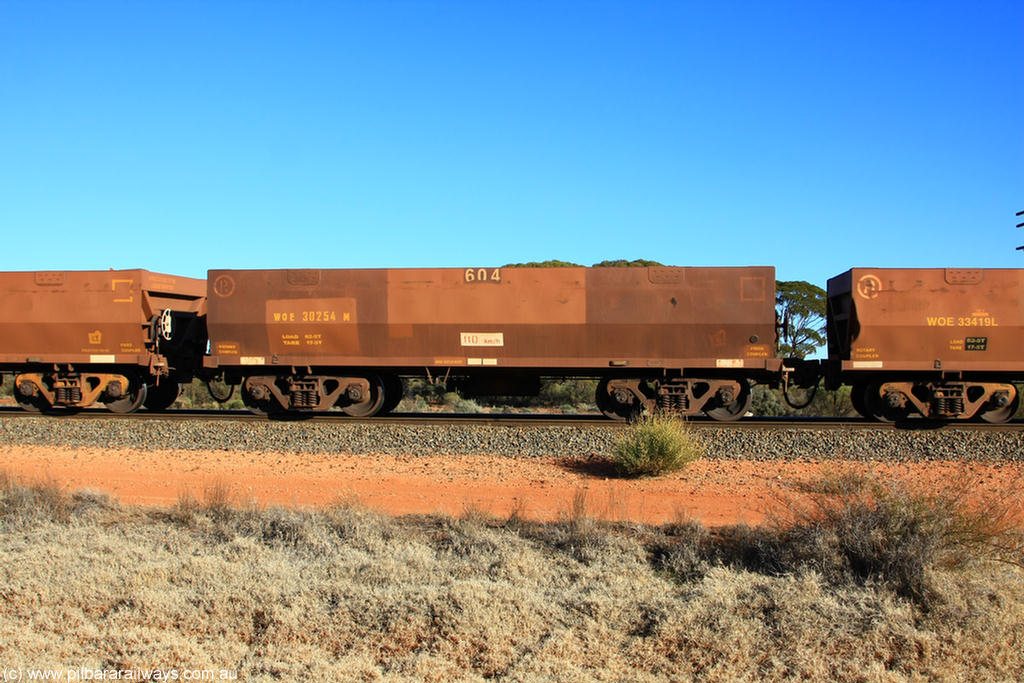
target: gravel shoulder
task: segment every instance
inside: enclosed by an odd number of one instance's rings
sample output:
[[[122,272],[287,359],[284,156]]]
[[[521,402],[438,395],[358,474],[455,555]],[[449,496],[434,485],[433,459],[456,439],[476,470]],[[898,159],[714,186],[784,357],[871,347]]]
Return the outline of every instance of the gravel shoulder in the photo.
[[[0,417],[0,470],[26,481],[51,481],[68,490],[91,490],[111,495],[127,504],[167,507],[187,495],[200,499],[227,494],[235,504],[319,507],[348,499],[389,514],[436,513],[459,515],[472,511],[503,517],[514,514],[539,521],[584,515],[602,519],[663,523],[695,518],[706,525],[757,524],[801,483],[838,470],[857,468],[938,486],[962,480],[976,492],[1018,496],[1024,477],[1024,431],[988,432],[954,429],[921,431],[833,429],[742,430],[709,426],[695,427],[708,446],[708,456],[681,473],[654,479],[626,480],[615,478],[603,463],[619,432],[593,425],[537,427],[372,425],[305,422],[250,422],[101,419],[20,418]]]
[[[411,425],[324,422],[313,419],[304,421],[261,421],[129,419],[102,413],[95,418],[19,417],[0,415],[0,445],[83,446],[149,450],[223,450],[265,453],[432,455],[462,455],[485,454],[516,458],[575,458],[598,457],[610,453],[620,430],[602,425],[542,426],[500,426],[483,424]],[[984,431],[947,426],[941,429],[864,429],[846,427],[749,429],[698,422],[690,424],[706,443],[709,457],[734,460],[827,459],[867,461],[950,460],[1007,462],[1024,460],[1024,429]]]

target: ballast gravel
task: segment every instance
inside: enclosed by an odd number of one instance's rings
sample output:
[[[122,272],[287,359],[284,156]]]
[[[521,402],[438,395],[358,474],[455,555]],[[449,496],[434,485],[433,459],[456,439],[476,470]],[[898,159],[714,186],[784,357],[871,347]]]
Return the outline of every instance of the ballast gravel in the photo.
[[[421,425],[346,423],[334,421],[238,421],[207,419],[134,420],[109,416],[82,418],[0,416],[0,446],[24,445],[227,451],[411,455],[457,455],[486,454],[520,458],[565,457],[599,457],[610,453],[622,430],[608,425],[475,425],[457,424]],[[911,461],[944,460],[983,461],[1024,461],[1024,429],[986,431],[949,425],[934,429],[869,429],[854,427],[749,428],[693,422],[691,427],[707,447],[707,457],[744,460],[811,459]]]

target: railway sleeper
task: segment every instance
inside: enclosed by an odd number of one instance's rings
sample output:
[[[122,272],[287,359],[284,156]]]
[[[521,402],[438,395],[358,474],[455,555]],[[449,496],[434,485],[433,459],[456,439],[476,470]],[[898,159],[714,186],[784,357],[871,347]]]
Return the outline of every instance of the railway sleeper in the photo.
[[[1014,415],[1019,405],[1019,394],[1014,384],[1004,383],[960,381],[943,382],[886,381],[867,385],[864,405],[872,417],[885,421],[896,421],[914,414],[937,420],[960,420],[975,419],[995,423],[1005,422]]]
[[[85,408],[100,402],[113,412],[123,413],[132,412],[142,405],[146,397],[146,385],[123,374],[88,372],[64,372],[38,373],[22,373],[16,376],[14,382],[14,394],[19,405],[27,411],[38,412],[54,408]]]

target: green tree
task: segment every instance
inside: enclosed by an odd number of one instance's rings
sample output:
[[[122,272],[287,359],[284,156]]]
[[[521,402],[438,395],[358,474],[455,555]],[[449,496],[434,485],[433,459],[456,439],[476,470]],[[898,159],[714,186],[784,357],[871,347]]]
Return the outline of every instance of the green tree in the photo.
[[[781,357],[792,357],[803,358],[823,345],[826,340],[825,336],[826,292],[821,288],[804,281],[777,281],[776,286],[776,307],[779,324],[778,352]]]
[[[549,260],[541,262],[509,263],[501,267],[508,268],[524,267],[535,268],[560,267],[583,267],[579,264],[567,261],[555,260]]]
[[[642,259],[636,259],[631,261],[622,259],[616,260],[607,260],[594,264],[594,267],[640,267],[663,266],[663,264],[657,261]]]

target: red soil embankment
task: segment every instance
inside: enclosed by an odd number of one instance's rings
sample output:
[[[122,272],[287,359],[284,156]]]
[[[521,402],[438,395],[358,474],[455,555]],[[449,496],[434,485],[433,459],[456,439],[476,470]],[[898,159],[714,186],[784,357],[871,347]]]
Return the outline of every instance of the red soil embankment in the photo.
[[[475,456],[330,455],[217,451],[180,451],[10,446],[0,449],[0,468],[23,482],[52,481],[67,491],[88,490],[106,493],[126,504],[170,507],[186,492],[202,501],[209,490],[227,487],[233,503],[311,507],[325,506],[343,500],[355,500],[372,509],[391,514],[444,513],[458,516],[471,510],[505,518],[514,513],[528,519],[553,520],[582,512],[594,518],[660,523],[694,519],[708,526],[762,522],[772,507],[795,483],[814,479],[823,472],[866,465],[839,461],[741,461],[704,459],[681,472],[659,478],[632,480],[614,479],[605,468],[578,461]],[[958,478],[970,480],[973,494],[1017,495],[1014,482],[1024,481],[1024,463],[907,462],[871,464],[870,469],[883,478],[892,476],[938,487]]]

